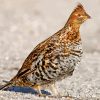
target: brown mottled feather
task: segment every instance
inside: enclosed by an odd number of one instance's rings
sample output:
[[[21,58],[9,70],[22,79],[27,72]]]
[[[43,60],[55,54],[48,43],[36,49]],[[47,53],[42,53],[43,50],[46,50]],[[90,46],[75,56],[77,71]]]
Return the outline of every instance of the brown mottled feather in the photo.
[[[16,76],[8,83],[9,84],[4,86],[0,89],[4,89],[14,85],[17,86],[24,86],[35,87],[33,88],[40,86],[50,84],[63,79],[73,74],[74,69],[76,65],[80,62],[82,54],[82,47],[80,34],[79,29],[81,24],[90,17],[86,12],[81,4],[79,4],[74,10],[70,16],[67,22],[63,28],[47,39],[36,46],[32,52],[29,55],[24,62],[21,68],[18,72]]]

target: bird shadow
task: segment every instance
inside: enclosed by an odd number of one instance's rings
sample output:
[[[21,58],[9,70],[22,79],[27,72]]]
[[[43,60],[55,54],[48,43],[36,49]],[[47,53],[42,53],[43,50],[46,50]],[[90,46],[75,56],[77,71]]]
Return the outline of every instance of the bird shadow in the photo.
[[[36,95],[38,94],[38,92],[32,88],[28,87],[21,87],[17,86],[13,86],[4,91],[11,91],[15,92],[28,93]],[[41,90],[41,93],[47,95],[51,95],[51,93],[45,90]],[[0,87],[2,87],[1,85]]]

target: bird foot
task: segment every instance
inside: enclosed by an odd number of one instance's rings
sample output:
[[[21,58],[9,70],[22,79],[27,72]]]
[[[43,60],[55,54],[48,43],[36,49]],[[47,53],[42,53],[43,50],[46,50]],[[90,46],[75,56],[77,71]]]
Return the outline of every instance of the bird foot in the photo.
[[[47,97],[49,95],[43,94],[36,94],[37,96],[42,97]]]

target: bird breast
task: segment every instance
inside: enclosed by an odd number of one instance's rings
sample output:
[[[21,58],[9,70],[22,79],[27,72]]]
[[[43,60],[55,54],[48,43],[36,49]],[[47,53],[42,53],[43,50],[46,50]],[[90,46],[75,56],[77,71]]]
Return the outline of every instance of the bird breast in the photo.
[[[65,47],[70,49],[70,51],[67,55],[67,52],[66,54],[62,51],[64,51],[64,47],[63,49],[59,48],[58,50],[58,48],[56,49],[52,52],[47,53],[47,51],[45,55],[45,52],[40,54],[37,58],[37,60],[35,60],[32,64],[31,69],[32,71],[35,67],[36,69],[32,74],[27,77],[28,79],[29,80],[34,83],[35,82],[40,84],[44,84],[48,82],[50,82],[61,79],[65,76],[67,75],[67,76],[71,75],[76,65],[76,63],[77,65],[79,61],[80,62],[82,54],[82,49],[81,42],[76,43],[78,44],[72,44],[74,45],[70,44],[66,46],[68,47]]]

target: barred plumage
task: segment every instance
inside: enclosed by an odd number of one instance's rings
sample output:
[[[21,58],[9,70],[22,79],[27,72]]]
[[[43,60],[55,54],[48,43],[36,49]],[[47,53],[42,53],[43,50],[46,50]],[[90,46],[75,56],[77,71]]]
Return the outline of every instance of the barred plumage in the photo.
[[[24,62],[21,68],[18,72],[16,76],[12,79],[11,79],[9,83],[1,88],[2,89],[8,88],[10,86],[27,86],[35,88],[38,88],[38,86],[46,85],[48,84],[52,84],[59,80],[61,80],[71,75],[72,75],[76,65],[77,64],[80,62],[82,54],[82,46],[80,34],[79,29],[81,24],[90,17],[85,11],[82,5],[80,4],[79,4],[72,13],[64,27],[56,33],[38,45],[34,48],[34,49],[29,55]]]

